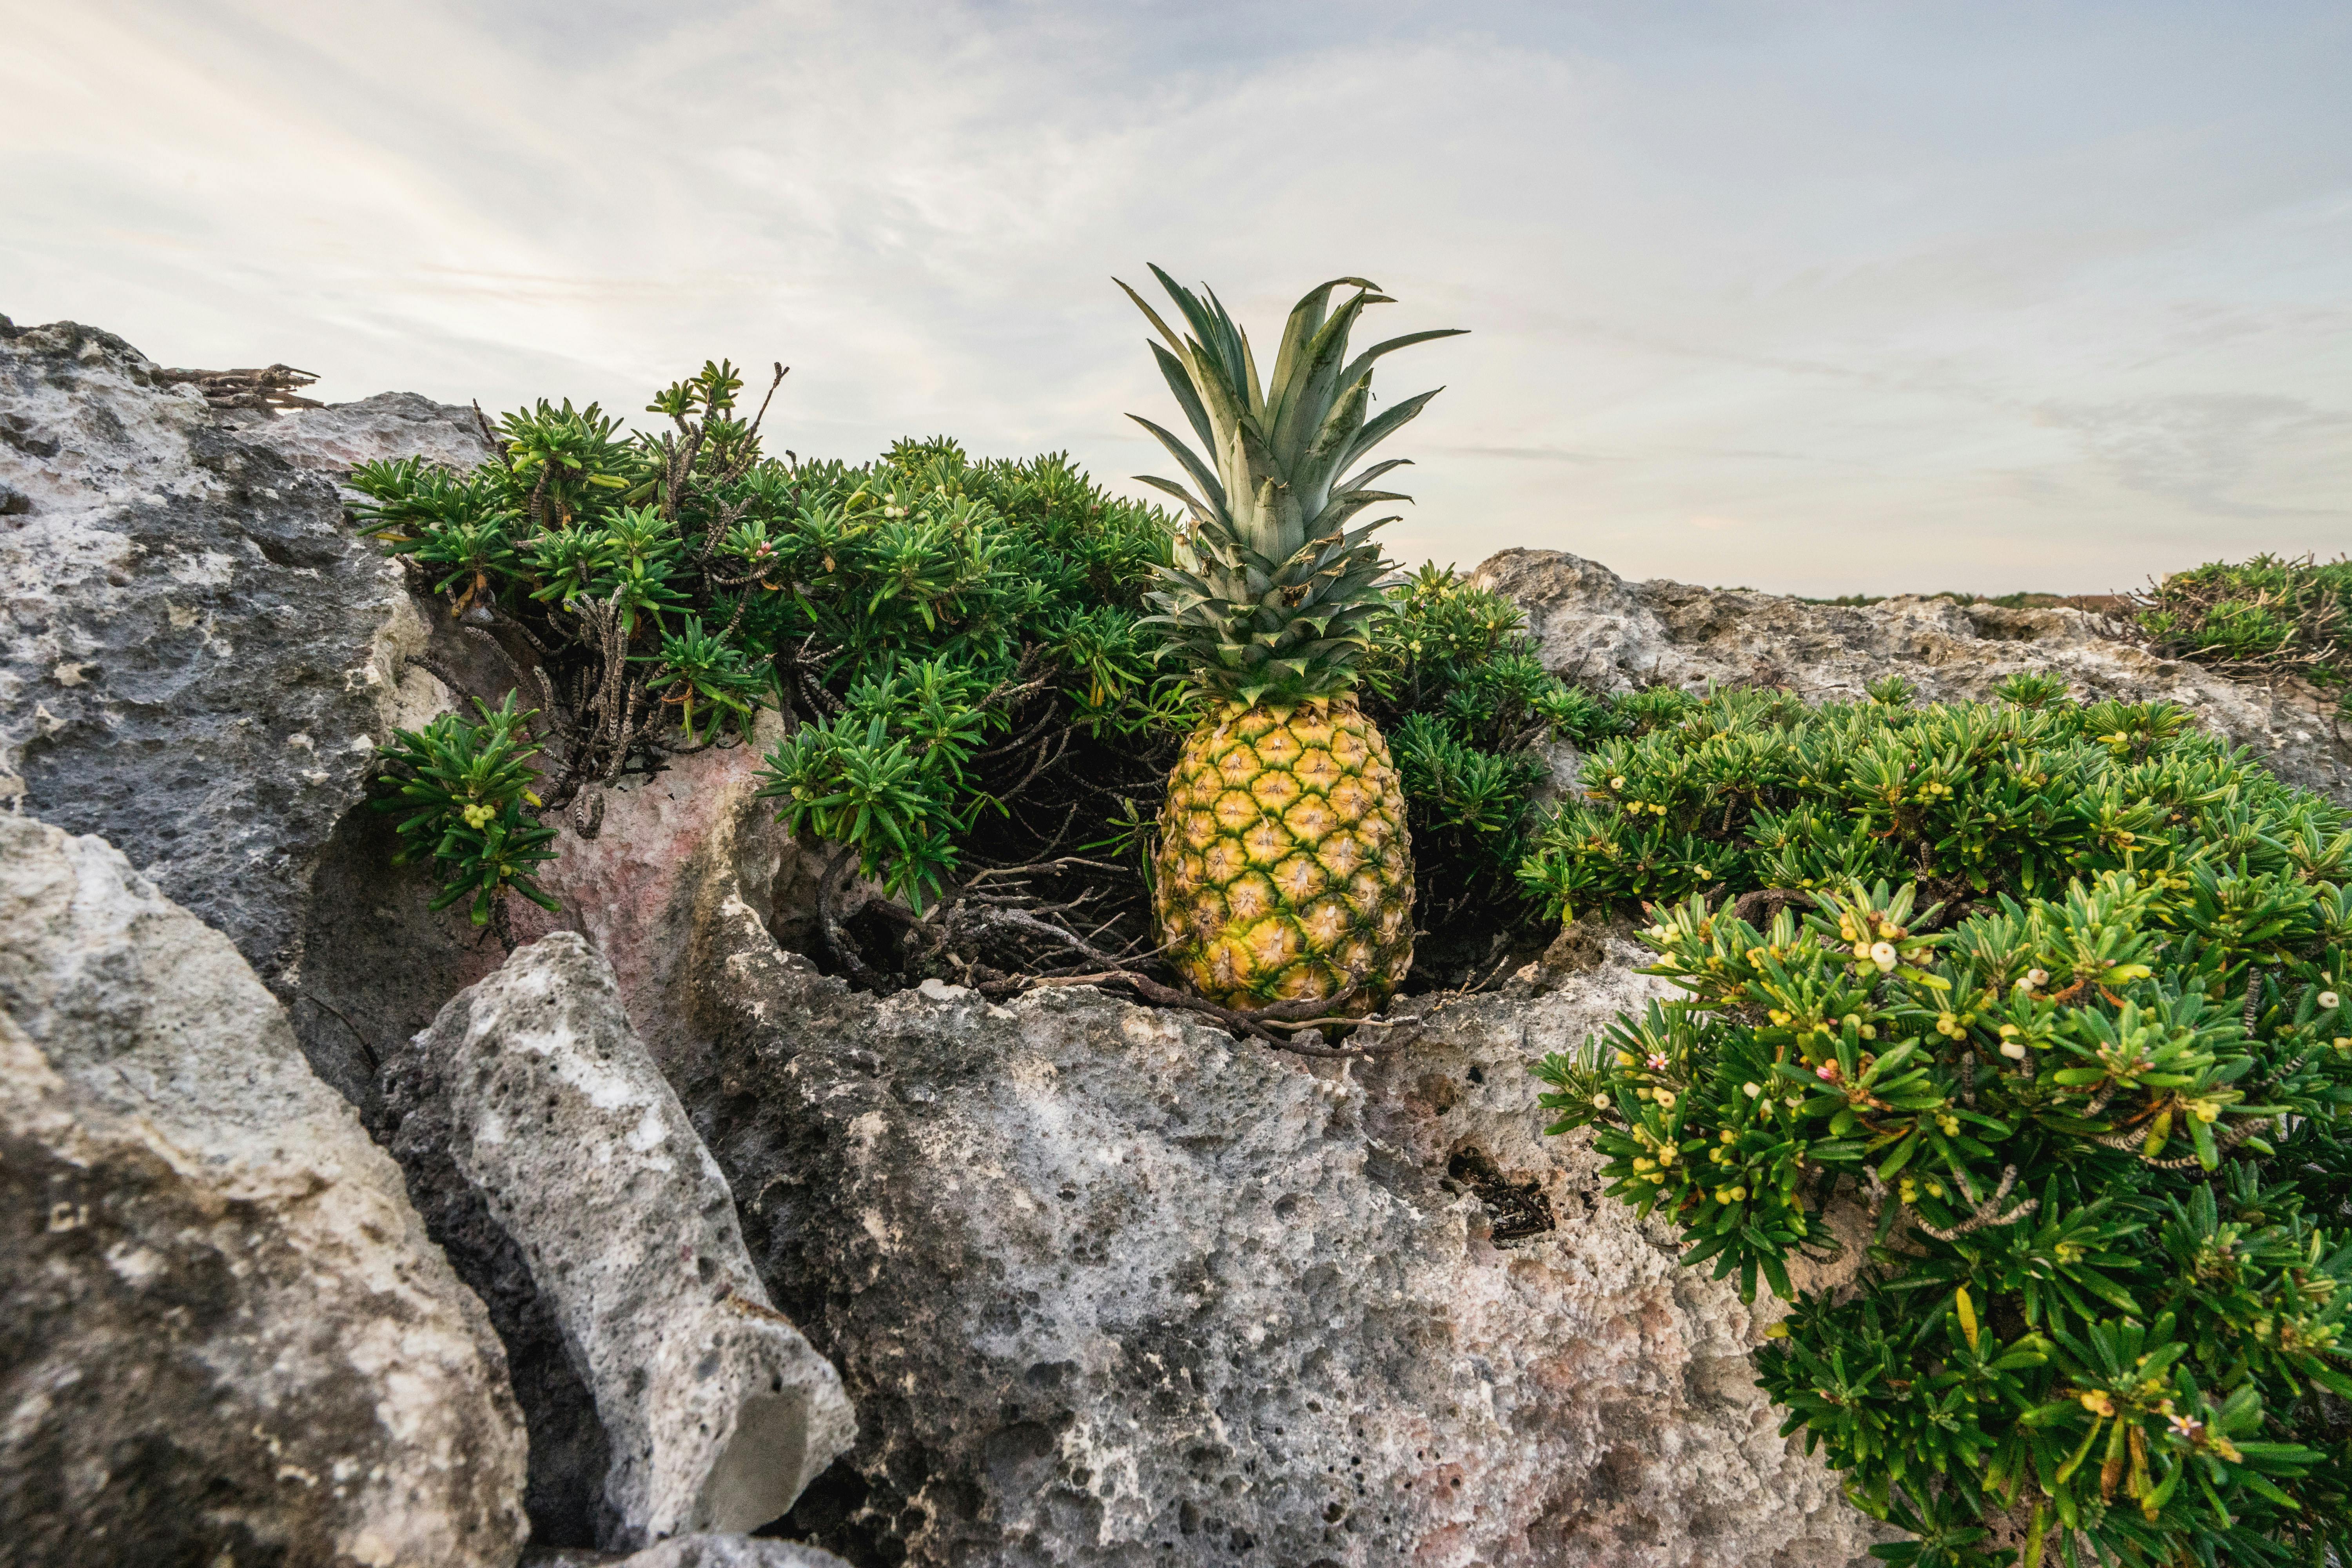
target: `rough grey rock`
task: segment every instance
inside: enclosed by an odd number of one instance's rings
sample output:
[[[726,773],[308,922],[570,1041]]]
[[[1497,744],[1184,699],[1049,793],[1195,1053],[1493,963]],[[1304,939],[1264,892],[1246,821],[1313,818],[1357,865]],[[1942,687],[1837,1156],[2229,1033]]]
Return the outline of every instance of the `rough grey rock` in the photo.
[[[226,938],[167,900],[111,847],[22,816],[0,815],[0,1561],[45,1565],[215,1562],[506,1568],[523,1540],[524,1443],[499,1344],[480,1304],[458,1281],[403,1195],[399,1170],[301,1058],[283,1013]]]
[[[635,1548],[682,1531],[747,1531],[783,1515],[806,1483],[848,1446],[856,1426],[835,1372],[774,1309],[746,1256],[728,1185],[626,1018],[610,965],[579,935],[566,931],[520,948],[499,972],[458,995],[386,1068],[393,1144],[432,1215],[453,1213],[446,1189],[458,1180],[491,1224],[450,1237],[462,1271],[487,1264],[494,1303],[512,1289],[518,1257],[593,1405],[605,1450],[598,1544]],[[591,1454],[574,1414],[558,1447],[534,1442],[534,1466],[554,1488]]]
[[[1473,580],[1512,596],[1524,611],[1546,667],[1617,689],[1660,681],[1684,687],[1762,683],[1786,686],[1812,700],[1859,700],[1868,681],[1895,674],[1912,681],[1927,700],[1978,699],[2014,672],[2051,670],[2064,675],[2085,699],[2168,700],[2191,707],[2228,742],[2252,748],[2283,780],[2352,802],[2352,750],[2338,733],[2334,718],[2305,690],[2243,685],[2188,661],[2163,659],[2105,633],[2100,617],[2072,607],[2014,609],[1906,595],[1866,606],[1825,605],[1750,590],[1710,588],[1665,580],[1629,583],[1604,566],[1563,552],[1514,549],[1483,562]]]
[[[662,1062],[736,1191],[747,1240],[776,1300],[838,1364],[861,1419],[857,1447],[806,1494],[782,1528],[859,1563],[1130,1564],[1242,1560],[1290,1564],[1841,1564],[1876,1539],[1826,1471],[1784,1441],[1743,1360],[1773,1312],[1675,1265],[1673,1237],[1600,1199],[1592,1156],[1575,1140],[1543,1140],[1527,1063],[1650,994],[1620,961],[1549,992],[1452,1011],[1426,1043],[1380,1068],[1305,1061],[1087,990],[1045,991],[1003,1008],[946,986],[880,999],[851,992],[777,947],[761,918],[759,876],[737,877],[714,836]]]
[[[283,415],[216,413],[192,387],[157,385],[152,362],[113,334],[61,321],[0,336],[0,801],[115,844],[169,895],[225,932],[282,998],[299,989],[301,910],[313,867],[392,725],[419,722],[445,700],[437,681],[402,662],[427,644],[429,609],[412,601],[396,567],[345,524],[336,482],[352,459],[415,451],[461,464],[486,455],[471,414],[406,395]],[[329,1076],[353,1093],[361,1077],[326,1062]]]
[[[383,393],[349,403],[275,414],[241,412],[232,416],[244,441],[273,451],[297,468],[339,477],[364,462],[411,457],[464,470],[489,458],[491,449],[473,409],[439,403],[414,393]]]
[[[841,1558],[821,1549],[782,1540],[724,1534],[698,1534],[677,1537],[626,1556],[566,1549],[526,1553],[521,1568],[850,1568]]]

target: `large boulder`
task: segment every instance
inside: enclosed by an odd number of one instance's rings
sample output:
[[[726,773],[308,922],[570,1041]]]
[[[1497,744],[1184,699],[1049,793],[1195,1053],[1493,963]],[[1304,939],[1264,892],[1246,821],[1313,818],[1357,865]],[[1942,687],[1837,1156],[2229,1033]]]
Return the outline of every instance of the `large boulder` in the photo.
[[[1783,1439],[1744,1362],[1774,1311],[1675,1264],[1674,1237],[1603,1199],[1581,1140],[1543,1140],[1528,1062],[1654,994],[1618,953],[1552,991],[1455,1005],[1391,1062],[1313,1062],[1087,990],[1045,990],[1002,1007],[939,984],[884,1000],[853,992],[776,944],[761,912],[770,892],[727,863],[723,833],[709,841],[662,1064],[735,1190],[746,1239],[776,1301],[839,1366],[860,1416],[856,1447],[806,1494],[783,1528],[859,1563],[1096,1564],[1246,1560],[1295,1564],[1842,1564],[1876,1538],[1826,1471]]]
[[[638,1548],[678,1533],[754,1530],[783,1515],[809,1480],[848,1447],[856,1425],[835,1372],[772,1306],[745,1252],[730,1189],[625,1016],[612,966],[577,933],[562,931],[520,949],[499,971],[452,999],[431,1026],[386,1063],[386,1122],[413,1191],[465,1276],[482,1289],[514,1353],[531,1431],[535,1540]]]
[[[112,842],[169,897],[229,935],[263,980],[289,1001],[300,992],[302,917],[313,870],[392,727],[427,719],[447,700],[437,680],[405,661],[428,647],[436,611],[409,595],[398,568],[345,522],[338,482],[354,461],[415,453],[465,467],[488,455],[473,414],[405,394],[285,414],[214,409],[193,386],[166,384],[152,361],[115,335],[69,322],[18,329],[0,321],[0,803]],[[345,1092],[356,1092],[360,1076],[322,1062]]]
[[[0,1558],[50,1567],[146,1563],[507,1568],[523,1540],[524,1436],[498,1339],[404,1196],[400,1171],[302,1059],[284,1014],[226,939],[168,900],[105,842],[0,814]]]
[[[1860,700],[1869,681],[1889,675],[1904,676],[1929,700],[1979,699],[2012,673],[2049,670],[2063,674],[2084,699],[2170,700],[2194,709],[2219,735],[2252,751],[2285,781],[2352,802],[2352,748],[2338,735],[2334,711],[2306,689],[2242,684],[2191,662],[2160,658],[2121,637],[2101,616],[2067,606],[2014,609],[1906,595],[1864,606],[1813,604],[1784,595],[1659,580],[1629,583],[1601,564],[1559,551],[1513,549],[1497,553],[1478,566],[1473,580],[1511,596],[1521,606],[1546,667],[1613,690],[1662,682],[1680,686],[1765,684],[1788,687],[1812,700]]]

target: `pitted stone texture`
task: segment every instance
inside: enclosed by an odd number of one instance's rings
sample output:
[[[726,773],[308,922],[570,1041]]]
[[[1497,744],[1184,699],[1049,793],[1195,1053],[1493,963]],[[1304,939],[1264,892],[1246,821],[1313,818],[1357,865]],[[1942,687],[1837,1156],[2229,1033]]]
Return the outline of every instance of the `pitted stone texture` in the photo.
[[[838,1363],[861,1417],[856,1448],[808,1492],[783,1528],[859,1563],[1127,1564],[1244,1562],[1360,1565],[1825,1565],[1855,1562],[1873,1538],[1822,1467],[1783,1440],[1742,1359],[1769,1315],[1675,1262],[1672,1238],[1601,1199],[1591,1156],[1570,1141],[1543,1141],[1527,1063],[1653,993],[1621,963],[1465,1019],[1429,1048],[1377,1073],[1280,1055],[1191,1021],[1080,990],[1041,992],[1001,1008],[951,986],[872,999],[779,952],[723,872],[700,908],[694,992],[678,1008],[715,1045],[672,1072],[740,1198],[747,1240],[778,1301]],[[1547,1194],[1559,1228],[1498,1249],[1485,1203],[1447,1171],[1469,1148]]]
[[[696,1534],[673,1539],[626,1556],[574,1551],[527,1553],[521,1568],[850,1568],[842,1559],[820,1549],[786,1541],[734,1535]]]
[[[518,951],[499,972],[458,995],[388,1068],[394,1142],[431,1212],[442,1207],[429,1194],[455,1173],[513,1247],[592,1401],[606,1449],[598,1544],[639,1547],[682,1531],[743,1531],[772,1521],[850,1441],[856,1426],[835,1372],[772,1305],[745,1253],[729,1187],[626,1018],[611,968],[577,933],[557,932]],[[512,1283],[511,1261],[457,1253],[461,1271],[484,1264]]]
[[[289,998],[299,986],[300,911],[312,868],[392,725],[417,723],[442,704],[438,682],[402,660],[425,647],[432,609],[413,603],[395,565],[346,524],[337,484],[351,458],[415,452],[466,463],[486,454],[471,413],[403,395],[285,415],[215,413],[191,386],[158,386],[152,361],[113,334],[62,321],[0,335],[0,482],[11,497],[0,517],[0,795],[69,830],[105,836],[172,897],[227,934],[268,984]]]
[[[1687,688],[1760,682],[1789,687],[1810,700],[1860,700],[1869,681],[1894,674],[1914,682],[1926,700],[1979,699],[2011,673],[2049,670],[2064,676],[2083,700],[2169,700],[2185,704],[2231,743],[2250,747],[2273,772],[2288,782],[2352,804],[2352,748],[2338,737],[2334,718],[2305,690],[2242,685],[2189,662],[2164,659],[2104,633],[2100,617],[2069,607],[2014,609],[1906,595],[1861,607],[1817,605],[1744,589],[1713,589],[1665,580],[1628,583],[1602,565],[1563,552],[1513,549],[1483,562],[1473,581],[1511,596],[1526,613],[1546,668],[1619,690],[1659,681]]]
[[[441,404],[415,393],[383,393],[349,403],[270,415],[242,411],[233,416],[245,439],[276,453],[299,468],[338,476],[362,463],[412,457],[465,471],[489,458],[492,450],[473,409]]]
[[[403,1195],[399,1171],[301,1059],[284,1015],[226,939],[164,899],[110,847],[24,817],[0,815],[0,1561],[58,1567],[132,1563],[507,1565],[522,1542],[523,1435],[497,1339]]]

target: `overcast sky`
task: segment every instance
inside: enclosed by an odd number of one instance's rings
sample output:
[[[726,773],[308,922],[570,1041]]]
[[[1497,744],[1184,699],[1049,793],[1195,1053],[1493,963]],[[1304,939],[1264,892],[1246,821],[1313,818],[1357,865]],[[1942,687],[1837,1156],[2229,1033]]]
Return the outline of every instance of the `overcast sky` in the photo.
[[[2116,588],[2220,553],[2352,550],[2352,5],[2334,4],[1866,5],[1143,4],[426,3],[0,0],[0,312],[103,325],[166,363],[216,368],[284,361],[318,372],[331,399],[398,388],[498,407],[565,394],[636,415],[653,386],[716,355],[793,366],[771,428],[800,453],[865,458],[900,434],[948,432],[990,456],[1065,448],[1118,488],[1167,465],[1122,414],[1177,421],[1113,274],[1141,281],[1146,260],[1213,285],[1263,342],[1307,284],[1360,273],[1398,298],[1372,316],[1380,335],[1444,325],[1473,331],[1384,362],[1381,395],[1447,389],[1386,451],[1416,459],[1391,553],[1470,563],[1511,544],[1569,548],[1627,574],[1806,592]]]

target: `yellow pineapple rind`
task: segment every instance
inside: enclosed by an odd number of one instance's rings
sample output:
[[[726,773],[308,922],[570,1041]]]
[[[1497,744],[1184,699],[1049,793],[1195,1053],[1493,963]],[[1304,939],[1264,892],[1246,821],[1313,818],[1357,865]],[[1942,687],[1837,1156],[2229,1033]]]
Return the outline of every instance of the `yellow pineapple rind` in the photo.
[[[1338,1011],[1360,1016],[1385,1005],[1410,969],[1412,949],[1412,868],[1402,784],[1384,741],[1350,693],[1281,707],[1232,705],[1191,738],[1171,773],[1155,866],[1154,906],[1159,936],[1171,962],[1197,993],[1222,1005],[1247,1010],[1283,1001],[1334,998],[1359,979],[1363,984]]]

